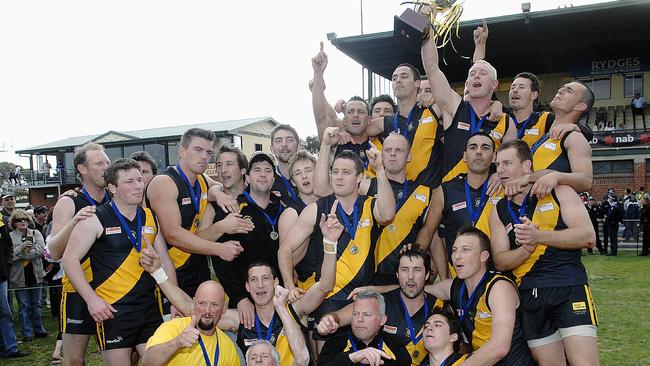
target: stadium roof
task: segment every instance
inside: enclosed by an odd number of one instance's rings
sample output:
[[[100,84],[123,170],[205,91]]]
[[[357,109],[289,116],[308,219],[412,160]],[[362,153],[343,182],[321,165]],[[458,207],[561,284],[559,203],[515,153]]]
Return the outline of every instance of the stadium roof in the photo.
[[[487,46],[487,60],[496,66],[500,77],[513,76],[522,71],[543,74],[572,71],[578,63],[588,65],[596,58],[621,57],[625,55],[650,55],[650,2],[645,0],[622,0],[612,2],[487,18],[490,33]],[[393,31],[331,39],[333,45],[369,70],[390,80],[394,68],[401,63],[411,63],[424,72],[419,52],[405,48],[393,40]],[[448,44],[444,51],[440,50],[441,68],[451,82],[465,81],[469,61],[461,59]],[[461,55],[471,56],[474,48],[472,31],[481,24],[481,19],[461,22],[459,33],[460,39],[455,38],[454,45]],[[448,65],[442,63],[443,55]]]
[[[91,141],[100,141],[108,136],[112,137],[112,141],[124,143],[133,140],[140,142],[143,140],[167,139],[181,136],[188,128],[201,128],[209,130],[221,135],[231,133],[235,133],[240,129],[255,124],[267,121],[278,124],[272,117],[259,117],[246,119],[183,125],[140,130],[126,131],[110,131],[100,134],[73,137],[21,150],[15,152],[18,154],[38,154],[59,151],[78,146]]]

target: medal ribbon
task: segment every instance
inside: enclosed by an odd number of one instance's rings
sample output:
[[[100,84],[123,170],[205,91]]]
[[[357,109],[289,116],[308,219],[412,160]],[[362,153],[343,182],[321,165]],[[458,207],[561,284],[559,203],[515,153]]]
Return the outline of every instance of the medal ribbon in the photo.
[[[270,342],[272,335],[273,328],[275,317],[275,313],[273,316],[271,320],[267,329],[266,335],[262,338],[261,322],[256,313],[255,316],[255,325],[257,333],[257,339],[264,339]]]
[[[423,336],[423,332],[417,337],[413,324],[412,319],[405,304],[400,293],[400,301],[402,305],[407,324],[410,334],[411,341],[414,346],[421,340]],[[424,308],[425,318],[424,316],[425,322],[428,318],[429,311],[428,304],[426,294],[424,296]]]
[[[536,115],[536,112],[533,112],[527,119],[520,123],[518,121],[515,115],[514,114],[511,116],[514,122],[517,129],[517,139],[522,139],[525,133],[526,128],[528,124],[532,117]]]
[[[141,249],[142,227],[142,219],[141,215],[140,210],[136,208],[136,217],[137,223],[136,236],[135,239],[126,221],[126,219],[121,213],[113,201],[111,201],[110,204],[120,223],[123,229],[126,233],[129,240],[138,253]]]
[[[86,189],[82,185],[81,192],[82,192],[84,196],[91,205],[98,206],[100,205],[100,202],[95,201],[90,195]],[[103,199],[101,203],[108,202],[110,199],[110,195],[109,197],[108,192],[105,191],[104,199]]]
[[[258,205],[256,203],[254,200],[247,191],[243,191],[243,195],[244,195],[248,202],[254,205],[259,208],[261,212],[264,216],[266,220],[271,226],[273,231],[275,231],[275,227],[283,210],[283,206],[279,205],[277,216],[273,219]]]
[[[542,145],[547,141],[548,141],[550,137],[549,133],[546,133],[545,135],[536,142],[535,143],[531,148],[531,151],[534,156],[535,153],[541,145]]]
[[[402,196],[397,203],[397,207],[396,211],[398,211],[406,201],[409,195],[408,194],[408,179],[405,179],[405,180],[403,184]]]
[[[403,134],[405,138],[407,138],[408,141],[408,125],[410,124],[412,117],[414,113],[417,108],[417,104],[413,106],[413,107],[409,113],[407,120],[404,126],[404,131],[401,131],[398,125],[398,121],[399,111],[398,109],[394,116],[393,127],[393,131]]]
[[[478,117],[474,110],[473,111],[473,107],[469,103],[471,121],[470,122],[470,135],[473,135],[481,130],[483,124],[487,119],[487,114],[483,117],[477,122],[476,120]]]
[[[459,305],[461,309],[460,320],[462,324],[467,315],[469,308],[474,300],[478,289],[479,289],[487,274],[487,272],[485,272],[468,299],[467,303],[463,304],[462,299],[463,299],[463,295],[466,291],[466,285],[464,280],[460,289],[459,296]]]
[[[200,211],[200,199],[202,194],[201,189],[200,183],[198,181],[198,175],[194,187],[190,184],[189,180],[177,162],[176,168],[189,189],[192,202],[194,206],[197,213]]]
[[[526,207],[528,203],[529,196],[527,195],[526,195],[519,209],[519,216],[516,215],[511,206],[511,201],[509,198],[506,202],[509,213],[515,224],[521,224],[521,222],[520,217],[524,217],[526,213]]]
[[[469,212],[471,220],[473,225],[475,225],[479,218],[484,208],[487,201],[487,195],[488,179],[483,183],[482,188],[479,204],[475,211],[474,201],[471,196],[471,192],[469,184],[467,179],[465,179],[465,191],[467,208]]]
[[[207,365],[208,366],[214,366],[218,365],[219,352],[219,346],[218,341],[215,348],[214,359],[214,363],[215,364],[211,365],[207,351],[203,341],[202,340],[201,336],[199,336],[199,340],[198,340],[203,353],[204,359]]]
[[[281,179],[291,198],[292,202],[297,202],[298,198],[293,186],[289,180],[281,173],[278,166],[276,166],[275,169],[276,173]]]
[[[358,198],[355,202],[352,217],[353,215],[353,223],[351,224],[347,216],[347,214],[342,207],[340,202],[338,203],[337,210],[340,215],[346,229],[352,241],[354,239],[358,225]]]

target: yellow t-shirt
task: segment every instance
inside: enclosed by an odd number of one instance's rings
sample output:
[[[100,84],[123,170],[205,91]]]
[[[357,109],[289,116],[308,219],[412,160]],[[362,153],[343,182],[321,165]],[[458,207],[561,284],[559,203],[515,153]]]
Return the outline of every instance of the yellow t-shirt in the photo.
[[[215,364],[213,359],[215,351],[217,336],[219,347],[219,356],[217,365],[240,365],[240,361],[235,345],[232,341],[223,331],[216,329],[216,333],[211,336],[200,335],[210,359],[210,366]],[[147,342],[146,349],[165,343],[170,341],[182,333],[189,325],[191,321],[190,317],[176,318],[162,324],[151,337]],[[171,357],[167,364],[171,366],[205,365],[206,364],[201,347],[197,341],[192,347],[180,349]]]

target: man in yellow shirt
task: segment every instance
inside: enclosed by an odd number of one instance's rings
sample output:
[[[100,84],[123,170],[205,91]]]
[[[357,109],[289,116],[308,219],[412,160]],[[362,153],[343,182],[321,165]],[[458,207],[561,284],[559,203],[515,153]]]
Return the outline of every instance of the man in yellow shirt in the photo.
[[[199,365],[204,364],[211,365],[239,365],[240,361],[235,345],[227,335],[216,327],[225,309],[224,289],[217,281],[206,281],[199,286],[194,297],[194,313],[191,317],[177,318],[162,324],[148,341],[143,359],[144,365]],[[160,276],[167,277],[163,272]],[[158,283],[162,282],[155,276]]]

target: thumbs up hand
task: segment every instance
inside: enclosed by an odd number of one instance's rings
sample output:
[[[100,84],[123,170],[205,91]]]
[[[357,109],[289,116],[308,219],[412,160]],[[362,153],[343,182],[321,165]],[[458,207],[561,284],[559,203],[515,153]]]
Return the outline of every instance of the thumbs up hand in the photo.
[[[180,335],[176,337],[176,346],[179,348],[189,348],[193,346],[198,340],[200,335],[197,325],[198,320],[196,315],[192,315],[190,324]]]

